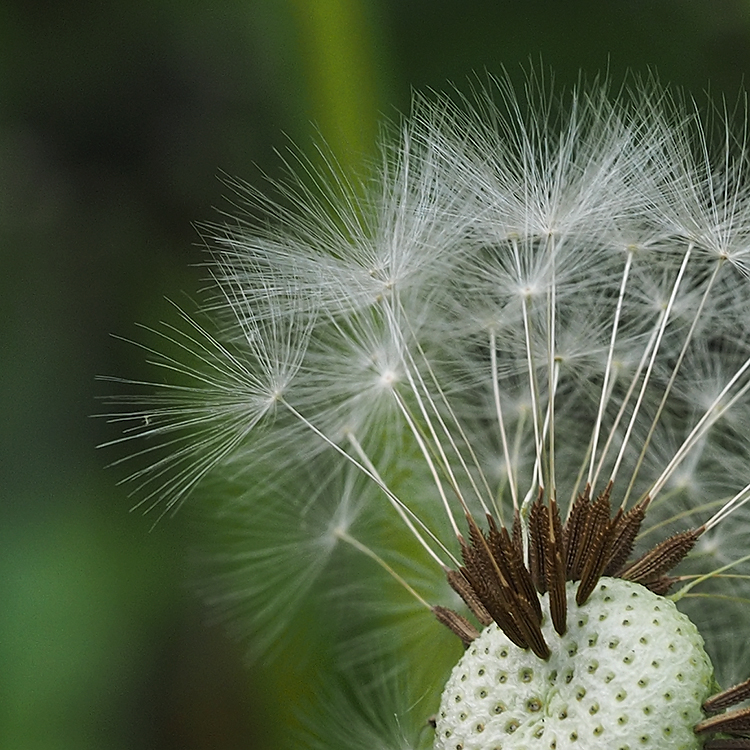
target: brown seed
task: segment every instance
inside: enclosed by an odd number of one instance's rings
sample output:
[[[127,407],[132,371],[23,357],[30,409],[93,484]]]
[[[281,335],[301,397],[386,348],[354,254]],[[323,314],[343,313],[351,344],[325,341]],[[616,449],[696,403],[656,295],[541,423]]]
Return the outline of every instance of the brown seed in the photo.
[[[698,528],[679,533],[658,544],[621,572],[620,577],[637,583],[645,583],[658,578],[669,571],[686,556],[702,533],[704,529]]]
[[[750,679],[744,682],[727,689],[707,699],[704,703],[702,707],[705,712],[710,714],[718,712],[730,707],[750,698]]]
[[[469,646],[473,640],[479,636],[479,631],[463,616],[447,608],[440,606],[436,606],[431,609],[438,621],[445,625],[461,639],[465,647]]]
[[[718,732],[729,734],[745,734],[750,732],[750,708],[743,708],[724,713],[705,719],[697,724],[694,731],[697,733]]]

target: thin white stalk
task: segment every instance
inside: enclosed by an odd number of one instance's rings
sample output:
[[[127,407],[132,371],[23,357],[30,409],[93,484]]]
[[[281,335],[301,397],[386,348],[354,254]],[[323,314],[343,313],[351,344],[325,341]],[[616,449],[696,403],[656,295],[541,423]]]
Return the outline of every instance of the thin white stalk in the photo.
[[[750,483],[741,490],[730,500],[710,519],[706,522],[705,527],[707,531],[716,526],[736,510],[746,503],[750,498]]]
[[[653,435],[671,391],[704,307],[719,271],[723,265],[721,258],[717,263],[703,294],[677,360],[666,386],[661,400],[633,471],[625,496],[624,503],[628,499],[636,480],[639,471],[646,454]]]
[[[632,251],[628,251],[622,278],[614,317],[601,394],[594,430],[592,434],[593,438],[591,449],[590,462],[587,480],[587,485],[593,489],[594,471],[596,455],[603,417],[604,410],[611,394],[609,383],[611,376],[614,351],[629,273],[631,268],[633,255]]]
[[[496,335],[493,329],[490,333],[490,347],[491,373],[493,388],[493,394],[497,419],[501,437],[503,452],[514,509],[518,510],[518,493],[516,484],[516,480],[511,459],[501,404],[497,363]]]
[[[524,332],[527,357],[529,384],[531,396],[536,458],[534,476],[532,480],[532,485],[529,490],[530,495],[534,490],[535,481],[540,488],[545,484],[541,473],[543,450],[540,422],[538,386],[534,370],[534,364],[530,334],[530,323],[528,317],[528,297],[524,297],[522,309],[523,313]]]
[[[578,494],[584,491],[588,491],[589,495],[592,493],[592,485],[588,481],[584,482],[584,476],[587,470],[587,464],[591,459],[594,440],[594,433],[592,432],[588,442],[586,450],[583,456],[575,479],[572,485],[571,493],[568,504],[568,511],[566,518],[568,517]],[[605,394],[604,399],[605,404],[608,403],[614,389],[615,379],[611,379],[608,385],[608,393]]]
[[[454,533],[459,538],[460,532],[456,522],[447,497],[441,480],[431,453],[421,432],[418,428],[408,409],[399,394],[394,391],[394,396],[399,407],[418,445],[427,464],[434,481]],[[452,483],[451,486],[457,494],[458,498],[463,510],[468,514],[469,512],[464,500],[455,484],[455,479],[449,475]]]
[[[389,322],[393,335],[399,338],[408,362],[404,361],[406,375],[436,447],[440,455],[446,472],[451,480],[454,490],[461,500],[462,506],[466,507],[457,481],[433,424],[433,419],[436,420],[459,462],[471,486],[485,513],[490,514],[488,506],[452,434],[442,417],[422,376],[409,348],[404,344],[402,335],[392,315],[389,315]],[[436,377],[421,347],[416,343],[417,348],[435,386],[441,401],[446,407],[455,427],[467,446],[473,463],[477,469],[483,482],[488,499],[491,501],[492,495],[477,458],[458,420],[438,382]],[[428,403],[433,417],[428,414],[422,394]]]
[[[554,419],[554,414],[553,410],[548,408],[546,412],[542,428],[542,440],[544,444],[550,437],[551,432]],[[552,394],[555,392],[559,381],[559,372],[560,368],[559,363],[554,362],[552,366],[551,376],[549,386]],[[554,485],[551,483],[549,488],[551,492],[554,490]],[[538,473],[542,473],[540,469]]]
[[[524,295],[522,305],[522,311],[526,352],[527,356],[529,382],[532,404],[532,412],[535,442],[535,450],[537,458],[531,484],[522,504],[522,509],[527,507],[531,499],[535,494],[535,482],[542,488],[543,481],[537,466],[541,467],[542,447],[541,443],[538,404],[538,387],[535,376],[530,335],[530,324],[528,316],[528,295]],[[513,237],[512,242],[513,255],[519,283],[522,276],[518,243],[517,239]]]
[[[526,418],[527,410],[523,408],[520,412],[516,425],[513,445],[512,462],[514,466],[519,466],[522,445],[525,432],[527,417]]]
[[[657,480],[653,484],[648,493],[653,498],[662,488],[690,450],[715,422],[742,397],[750,390],[750,380],[746,383],[728,402],[719,409],[716,408],[724,397],[750,366],[750,358],[748,358],[714,400],[701,418],[691,431]]]
[[[430,375],[431,380],[436,389],[441,401],[445,407],[459,436],[460,436],[480,479],[486,495],[487,502],[484,498],[480,489],[476,483],[467,463],[458,447],[452,434],[439,411],[433,406],[435,416],[455,453],[479,502],[485,512],[489,512],[487,501],[491,502],[493,497],[490,487],[472,444],[465,432],[442,388],[439,383],[430,364],[418,343],[417,348]],[[430,393],[415,363],[414,369],[425,392]],[[414,361],[410,354],[410,361]]]
[[[334,532],[335,536],[342,541],[350,545],[373,560],[380,566],[425,608],[432,610],[431,606],[422,596],[417,593],[415,589],[384,560],[369,547],[359,541],[344,530],[337,528]]]
[[[417,526],[455,563],[457,563],[457,559],[443,543],[410,508],[401,501],[401,506],[404,512],[409,517],[402,519],[408,523],[409,518]],[[361,462],[383,486],[385,482],[367,454],[359,441],[353,433],[347,432],[347,438],[354,449]]]
[[[727,501],[722,498],[687,508],[680,513],[676,513],[645,528],[642,527],[638,536],[638,540],[643,540],[648,536],[661,530],[668,529],[678,522],[688,518],[688,523],[692,525],[690,519],[703,512],[710,511],[717,507],[724,507]],[[676,494],[681,494],[682,490],[676,489],[672,491]],[[666,499],[664,495],[661,498],[662,502]]]
[[[659,331],[636,403],[619,452],[614,465],[609,482],[614,483],[618,471],[625,454],[626,449],[648,386],[650,378],[663,335],[670,317],[671,312],[681,281],[686,269],[688,261],[692,253],[693,246],[691,242],[687,249],[672,289]]]
[[[591,483],[592,490],[596,485],[605,461],[616,435],[617,428],[624,415],[631,398],[640,379],[643,370],[654,346],[664,315],[664,311],[662,311],[657,319],[646,346],[627,391],[621,403],[620,407],[613,423],[610,429],[608,437],[596,467]]]
[[[539,488],[544,489],[541,479],[542,475],[542,455],[537,452],[534,463],[534,468],[532,474],[533,478],[539,480]],[[528,509],[530,503],[537,498],[534,492],[534,485],[532,480],[532,484],[525,496],[521,507],[522,511],[522,517]],[[541,432],[542,441],[547,439],[550,423],[550,414],[548,410],[545,417]],[[553,387],[556,388],[559,374],[559,365],[554,366],[554,374]]]
[[[431,557],[442,567],[447,566],[426,542],[409,518],[409,514],[413,515],[406,505],[393,493],[378,474],[371,471],[362,463],[349,454],[306,418],[289,403],[282,399],[279,401],[303,424],[332,448],[374,482],[384,493],[416,539]],[[451,555],[453,564],[457,563],[455,557]]]
[[[556,283],[555,250],[553,237],[548,237],[551,272],[551,281],[547,296],[547,318],[548,334],[547,338],[548,346],[548,405],[547,409],[548,433],[548,476],[550,497],[556,497],[555,462],[555,399],[558,367],[555,362],[556,348]]]

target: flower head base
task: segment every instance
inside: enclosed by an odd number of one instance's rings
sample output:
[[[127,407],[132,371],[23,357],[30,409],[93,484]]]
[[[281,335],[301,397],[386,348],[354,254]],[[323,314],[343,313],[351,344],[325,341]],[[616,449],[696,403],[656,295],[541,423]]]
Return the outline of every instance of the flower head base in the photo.
[[[456,665],[444,691],[436,722],[436,746],[439,750],[536,747],[557,750],[580,747],[625,748],[699,748],[703,743],[693,728],[703,719],[702,704],[714,690],[712,667],[696,627],[669,601],[627,581],[603,578],[583,607],[575,602],[575,586],[568,584],[570,607],[576,614],[564,636],[554,631],[545,598],[545,636],[552,645],[549,657],[542,663],[526,650],[519,650],[497,626],[487,628]]]
[[[436,747],[440,750],[479,750],[502,747],[509,750],[537,742],[554,750],[563,750],[586,738],[587,746],[629,748],[633,737],[641,748],[661,748],[665,741],[686,750],[702,746],[695,726],[723,729],[746,713],[734,711],[703,726],[703,706],[714,690],[713,667],[694,624],[663,597],[674,581],[665,574],[688,554],[701,534],[701,528],[674,535],[633,561],[626,563],[645,515],[645,501],[610,518],[609,488],[592,503],[585,493],[576,500],[563,526],[554,498],[546,506],[539,497],[529,515],[527,568],[520,522],[517,517],[510,534],[488,515],[489,531],[484,535],[469,517],[471,543],[462,542],[463,567],[448,571],[448,581],[485,629],[481,635],[464,616],[440,606],[434,608],[437,618],[458,635],[469,650],[454,669],[444,691],[436,726]],[[580,704],[589,693],[587,713]],[[575,626],[568,628],[569,610]]]
[[[445,706],[458,695],[462,666],[449,681],[437,719],[436,748],[520,748],[541,730],[550,747],[604,747],[679,747],[750,748],[750,724],[740,704],[750,693],[747,683],[713,697],[712,668],[721,682],[744,678],[722,654],[729,633],[750,627],[745,595],[750,407],[750,188],[745,140],[724,123],[725,136],[715,149],[705,119],[652,84],[612,103],[599,84],[558,101],[532,77],[522,101],[504,80],[475,103],[419,102],[375,181],[353,190],[332,168],[321,197],[297,180],[280,189],[291,210],[260,200],[270,218],[214,230],[216,295],[205,309],[210,322],[163,334],[184,356],[162,357],[160,364],[183,379],[122,415],[134,427],[124,439],[164,437],[165,454],[134,474],[150,501],[181,502],[207,474],[231,487],[217,517],[231,520],[235,552],[223,555],[211,595],[264,631],[281,632],[293,619],[293,604],[324,601],[328,617],[337,601],[347,616],[327,627],[345,665],[358,672],[375,651],[396,659],[423,698],[408,708],[428,716],[438,707],[434,670],[444,679],[456,658],[441,647],[440,621],[469,648],[461,664],[488,638],[516,667],[546,674],[538,711],[521,680],[506,699],[534,715],[521,734],[522,718],[489,719],[484,698],[463,717]],[[551,716],[564,692],[559,664],[581,677],[596,660],[595,679],[612,672],[613,686],[626,679],[596,651],[566,651],[578,628],[589,639],[638,636],[621,662],[633,652],[658,664],[659,636],[640,613],[633,628],[620,615],[634,592],[649,612],[662,604],[672,623],[695,622],[715,665],[705,659],[701,639],[686,623],[685,669],[636,676],[633,690],[606,692],[558,726]],[[278,551],[278,533],[261,534],[270,502],[278,506],[310,563],[302,567]],[[376,594],[361,584],[362,566],[341,563],[351,555],[400,589],[408,604],[391,595],[366,608]],[[667,716],[640,679],[675,697],[676,714]],[[426,732],[404,736],[385,747],[421,748]],[[498,690],[485,666],[476,694]],[[722,608],[698,606],[713,595]],[[262,583],[272,568],[274,586]]]

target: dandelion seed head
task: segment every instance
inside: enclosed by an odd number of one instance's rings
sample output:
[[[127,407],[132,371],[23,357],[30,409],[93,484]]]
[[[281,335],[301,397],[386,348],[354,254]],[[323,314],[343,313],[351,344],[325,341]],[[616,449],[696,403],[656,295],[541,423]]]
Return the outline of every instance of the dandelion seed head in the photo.
[[[330,158],[319,169],[299,155],[290,158],[291,175],[270,200],[249,186],[238,186],[250,207],[222,227],[212,227],[212,287],[203,310],[162,333],[173,353],[148,350],[160,368],[184,382],[157,387],[155,395],[120,399],[126,440],[163,441],[163,454],[144,447],[132,479],[152,504],[181,502],[201,484],[217,489],[217,518],[225,532],[207,597],[266,648],[282,640],[303,606],[324,613],[337,664],[360,674],[377,651],[418,686],[417,694],[434,709],[441,701],[435,688],[459,658],[441,639],[455,635],[467,646],[495,627],[529,663],[554,661],[601,579],[625,580],[623,612],[633,586],[649,588],[656,608],[669,592],[701,632],[714,664],[702,672],[706,696],[711,668],[723,680],[736,669],[726,655],[732,631],[747,632],[748,577],[750,375],[748,258],[750,205],[745,131],[648,81],[611,93],[601,80],[562,96],[537,72],[520,93],[504,78],[457,102],[417,97],[411,117],[386,131],[381,161],[361,183],[351,184]],[[714,717],[689,690],[690,721],[678,730],[699,748],[703,735],[739,732],[732,711]],[[424,747],[425,721],[394,726],[385,747]],[[340,705],[370,747],[378,747],[377,716]],[[457,722],[479,736],[490,724],[458,711]],[[594,720],[590,747],[606,747]]]

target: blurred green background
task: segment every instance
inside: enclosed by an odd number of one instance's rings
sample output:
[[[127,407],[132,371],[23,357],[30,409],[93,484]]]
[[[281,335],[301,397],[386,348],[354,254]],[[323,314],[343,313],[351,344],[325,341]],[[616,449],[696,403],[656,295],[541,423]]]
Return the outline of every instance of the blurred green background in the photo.
[[[378,121],[408,110],[412,90],[464,88],[471,73],[512,71],[542,58],[563,85],[605,69],[619,82],[627,70],[658,72],[662,80],[700,95],[706,89],[733,102],[750,68],[750,3],[721,0],[538,1],[462,0],[125,0],[95,1],[3,0],[0,6],[0,394],[2,421],[0,464],[0,748],[11,750],[279,748],[286,709],[282,690],[259,665],[243,666],[243,646],[228,639],[190,592],[187,558],[201,528],[191,527],[188,511],[152,527],[153,518],[128,512],[134,501],[118,483],[124,472],[105,468],[119,453],[94,447],[117,436],[112,426],[90,417],[115,386],[96,381],[97,374],[149,379],[142,352],[109,335],[139,338],[136,322],[154,323],[170,313],[165,297],[181,302],[200,289],[202,255],[192,223],[215,220],[230,194],[221,173],[260,183],[262,173],[281,174],[275,147],[283,151],[292,141],[309,153],[319,132],[348,170],[373,153]]]

